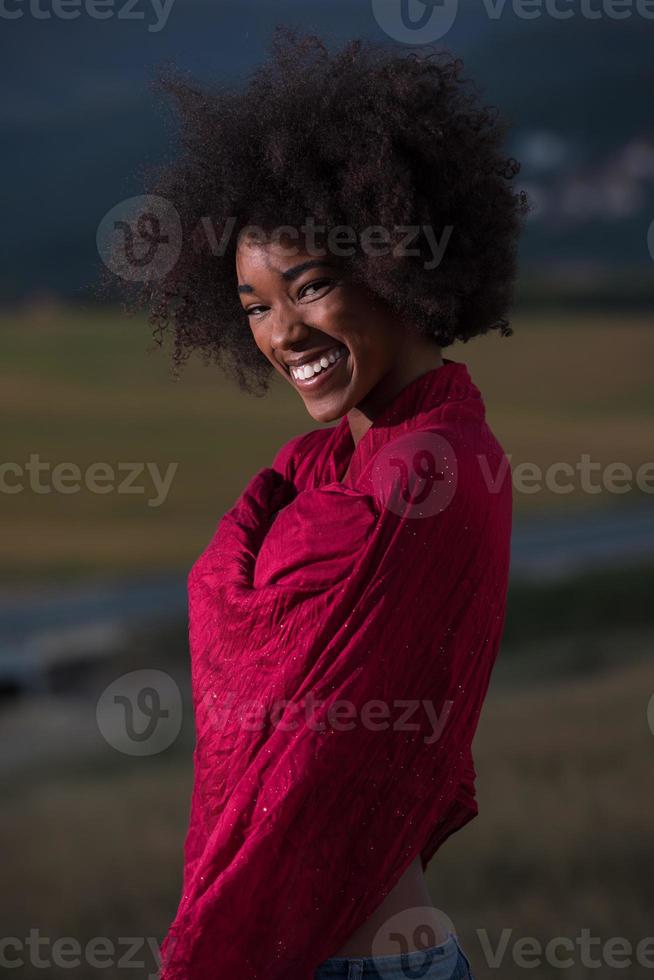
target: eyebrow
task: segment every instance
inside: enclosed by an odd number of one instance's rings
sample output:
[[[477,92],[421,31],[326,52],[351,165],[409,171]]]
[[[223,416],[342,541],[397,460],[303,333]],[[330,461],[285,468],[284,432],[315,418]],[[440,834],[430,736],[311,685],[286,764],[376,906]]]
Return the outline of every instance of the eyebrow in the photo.
[[[316,259],[308,260],[298,265],[281,272],[282,278],[287,281],[291,281],[296,278],[308,269],[318,267],[328,266],[335,269],[337,268],[334,262],[325,258],[323,259]],[[245,283],[238,286],[238,294],[252,293],[256,290],[250,285]]]

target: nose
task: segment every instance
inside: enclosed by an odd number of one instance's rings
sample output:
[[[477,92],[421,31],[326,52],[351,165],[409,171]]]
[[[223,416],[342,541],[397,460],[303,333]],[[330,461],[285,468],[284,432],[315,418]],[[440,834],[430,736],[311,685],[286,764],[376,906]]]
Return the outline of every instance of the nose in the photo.
[[[300,314],[292,303],[284,304],[279,307],[274,319],[270,338],[270,342],[273,349],[286,350],[291,349],[306,338],[310,332],[310,328],[303,320]]]

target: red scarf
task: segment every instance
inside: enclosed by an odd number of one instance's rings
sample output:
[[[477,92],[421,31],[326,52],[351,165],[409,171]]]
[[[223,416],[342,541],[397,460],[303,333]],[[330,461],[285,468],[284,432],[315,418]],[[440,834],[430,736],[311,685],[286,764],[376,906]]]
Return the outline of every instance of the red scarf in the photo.
[[[347,417],[294,438],[249,483],[189,575],[190,648],[196,732],[195,779],[185,853],[183,896],[162,949],[161,980],[313,980],[315,968],[334,953],[369,917],[419,853],[424,868],[445,839],[477,815],[471,745],[503,631],[510,551],[512,492],[508,461],[486,422],[484,402],[465,365],[446,359],[401,390],[354,447]],[[338,481],[350,463],[347,482]]]

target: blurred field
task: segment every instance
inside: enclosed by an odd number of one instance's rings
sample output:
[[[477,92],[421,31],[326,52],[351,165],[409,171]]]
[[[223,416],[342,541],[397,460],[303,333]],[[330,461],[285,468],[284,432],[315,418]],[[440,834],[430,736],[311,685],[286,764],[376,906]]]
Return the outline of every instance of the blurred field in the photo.
[[[654,735],[646,715],[654,687],[652,596],[654,564],[616,568],[548,584],[511,583],[505,639],[474,744],[481,816],[444,844],[427,873],[434,903],[452,919],[478,978],[522,979],[526,970],[513,959],[514,943],[531,936],[544,944],[560,936],[576,945],[566,978],[612,980],[618,970],[601,957],[601,945],[620,936],[634,945],[654,932],[652,793]],[[184,568],[191,564],[249,477],[290,437],[315,426],[294,392],[279,379],[265,401],[244,396],[215,369],[191,362],[179,381],[172,381],[166,353],[148,353],[149,334],[143,321],[121,319],[115,312],[39,308],[1,320],[5,356],[0,367],[5,459],[25,463],[31,452],[52,463],[148,462],[179,464],[169,497],[161,507],[149,508],[144,494],[4,494],[5,532],[0,540],[3,584]],[[6,840],[0,913],[4,934],[24,942],[32,928],[47,940],[46,957],[57,938],[70,937],[81,944],[100,936],[116,944],[113,965],[101,970],[106,978],[147,978],[156,972],[156,949],[177,909],[192,776],[193,727],[189,701],[186,623],[162,620],[98,667],[92,688],[63,683],[58,694],[5,703],[0,714],[0,764],[8,788],[0,818],[0,835]],[[646,316],[552,315],[516,317],[512,339],[488,336],[448,349],[444,355],[467,364],[487,403],[489,420],[513,463],[577,462],[583,452],[599,463],[622,461],[635,468],[651,456],[653,330]],[[102,740],[94,717],[96,700],[110,679],[144,666],[167,670],[185,695],[184,727],[175,745],[157,757],[135,758],[119,754]],[[628,506],[639,497],[636,489],[629,494],[514,494],[516,513]],[[97,975],[94,967],[35,967],[13,969],[21,980]],[[583,965],[577,942],[584,929],[602,942],[591,947],[601,966]],[[505,930],[508,948],[497,970],[485,958],[484,941],[496,949]],[[127,951],[126,936],[151,940],[134,955],[137,964],[114,965]],[[621,975],[638,980],[652,974],[632,956]],[[562,976],[562,970],[544,961],[530,972],[539,980]]]
[[[526,969],[513,962],[514,943],[531,936],[544,944],[559,936],[575,942],[585,928],[602,943],[593,947],[596,958],[607,940],[622,936],[634,945],[652,933],[654,899],[651,778],[654,755],[654,735],[647,722],[647,704],[654,687],[651,634],[640,654],[621,663],[617,647],[612,668],[589,676],[563,676],[533,685],[507,688],[494,677],[475,740],[480,816],[446,842],[429,867],[428,878],[434,904],[451,918],[479,980],[495,976],[508,980],[523,978]],[[108,937],[120,951],[120,937],[163,937],[177,906],[191,786],[191,728],[187,716],[182,739],[164,755],[143,759],[122,757],[106,746],[97,759],[30,774],[16,782],[0,816],[0,835],[13,844],[4,856],[0,916],[6,936],[24,937],[34,927],[47,942],[42,955],[49,956],[56,937],[74,937],[82,946],[93,937]],[[601,968],[583,967],[577,947],[565,977],[611,980],[617,973],[600,958]],[[142,948],[140,969],[110,967],[102,971],[106,978],[144,978],[155,972],[152,953]],[[505,929],[510,933],[501,969],[492,969],[484,957],[484,938],[495,950]],[[632,964],[620,974],[635,980],[652,975],[631,953]],[[540,980],[562,976],[562,970],[544,962],[530,972]],[[96,970],[50,968],[47,977],[88,976]],[[28,963],[13,975],[28,980],[45,974]]]
[[[269,464],[275,452],[289,437],[315,427],[296,394],[279,378],[265,400],[245,396],[215,368],[191,362],[179,381],[172,380],[166,352],[149,352],[151,338],[144,320],[128,319],[111,310],[61,309],[41,306],[0,319],[4,354],[0,368],[0,401],[5,459],[24,466],[32,452],[51,464],[73,462],[84,472],[91,463],[154,462],[163,472],[170,463],[178,464],[169,495],[161,506],[149,507],[147,501],[155,496],[149,482],[140,478],[145,494],[35,493],[28,489],[2,498],[6,525],[0,544],[0,568],[6,581],[187,568],[208,541],[218,520],[256,470]],[[644,314],[570,315],[516,316],[512,338],[489,335],[445,350],[445,357],[465,362],[484,396],[491,425],[515,465],[527,461],[545,467],[558,460],[575,464],[585,452],[596,462],[623,461],[635,469],[651,456],[654,391],[650,381],[654,339],[650,318]],[[556,494],[545,489],[537,494],[515,493],[515,514],[546,510],[629,505],[640,493]]]

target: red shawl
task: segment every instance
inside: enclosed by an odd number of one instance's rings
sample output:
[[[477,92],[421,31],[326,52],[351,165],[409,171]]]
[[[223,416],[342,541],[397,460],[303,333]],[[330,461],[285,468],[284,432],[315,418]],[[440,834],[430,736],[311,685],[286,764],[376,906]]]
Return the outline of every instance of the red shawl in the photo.
[[[181,902],[162,949],[162,980],[313,980],[315,968],[334,953],[373,912],[419,853],[424,868],[444,840],[477,815],[471,745],[503,631],[510,551],[512,491],[508,461],[487,424],[483,400],[464,363],[446,360],[407,385],[375,420],[355,448],[347,418],[293,438],[251,479],[189,575],[190,652],[196,729],[195,772]]]

